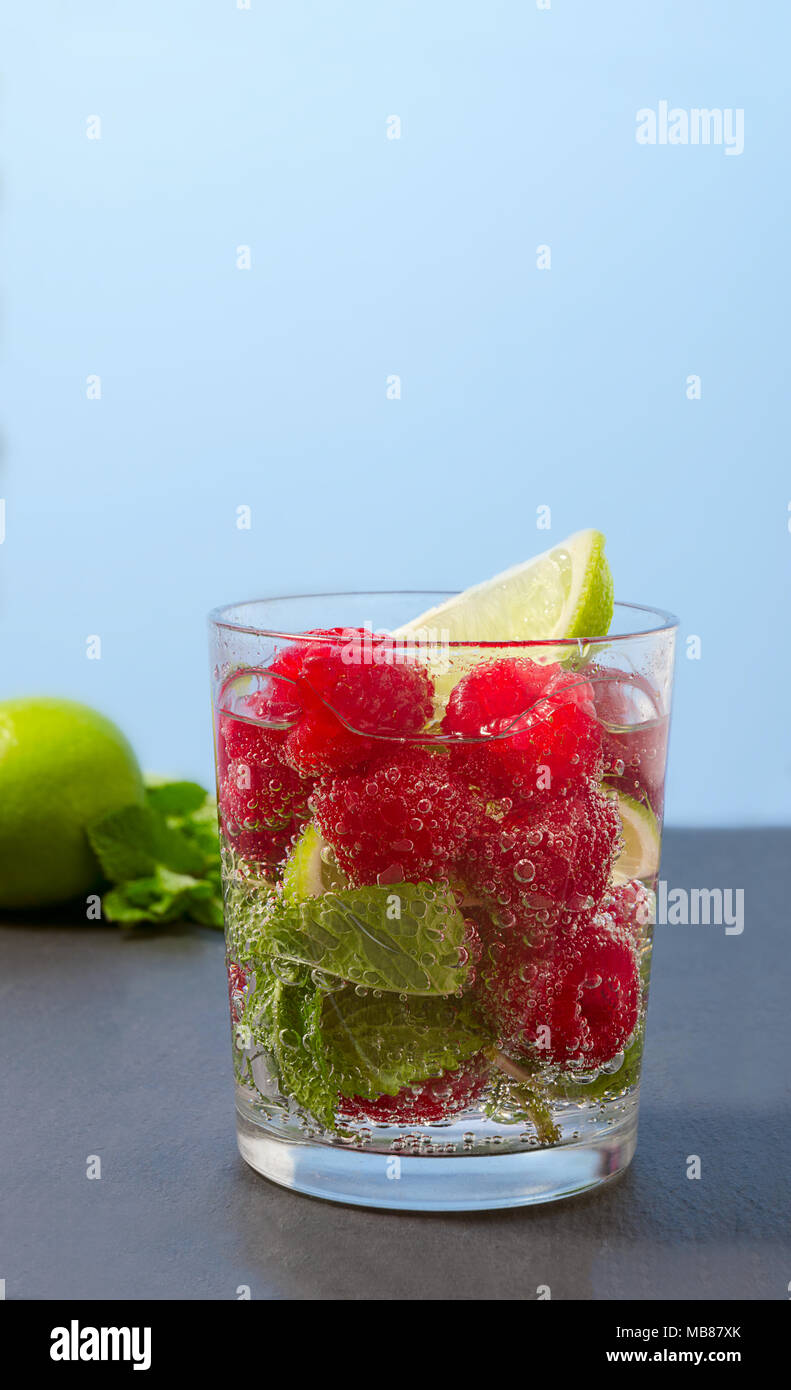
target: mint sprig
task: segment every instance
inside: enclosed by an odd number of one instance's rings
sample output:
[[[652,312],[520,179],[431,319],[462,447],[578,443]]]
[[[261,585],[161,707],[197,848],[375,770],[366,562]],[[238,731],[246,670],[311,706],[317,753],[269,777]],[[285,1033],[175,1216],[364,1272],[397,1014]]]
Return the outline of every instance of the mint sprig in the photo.
[[[554,1145],[561,1140],[561,1131],[553,1118],[550,1100],[537,1063],[528,1059],[514,1060],[496,1046],[488,1046],[484,1052],[495,1068],[489,1087],[489,1092],[485,1107],[488,1116],[499,1122],[506,1115],[506,1123],[529,1121],[533,1126],[538,1142],[544,1146]]]
[[[215,801],[196,782],[151,780],[144,805],[130,805],[96,820],[87,827],[88,837],[105,878],[113,885],[103,896],[103,915],[109,920],[125,925],[141,922],[165,923],[185,918],[213,928],[223,928],[219,848]]]
[[[214,886],[209,880],[201,880],[157,866],[152,876],[131,880],[112,889],[103,897],[104,914],[110,920],[126,924],[145,921],[166,922],[187,918],[208,926],[222,927],[222,906],[217,902]]]
[[[155,776],[149,776],[146,780],[146,797],[148,805],[166,816],[186,817],[201,809],[207,800],[207,793],[200,784],[190,781],[171,781]]]
[[[467,926],[452,891],[439,889],[432,885],[407,883],[333,891],[295,903],[267,888],[262,896],[260,885],[243,882],[229,889],[227,906],[230,941],[244,932],[247,955],[276,956],[317,968],[325,974],[371,989],[418,996],[455,994],[466,985],[473,964],[465,944]]]
[[[349,987],[324,996],[321,1023],[324,1045],[332,1062],[332,1074],[341,1093],[372,1099],[382,1094],[395,1095],[405,1086],[453,1071],[482,1048],[488,1039],[468,1000],[413,998],[405,1002],[392,995],[377,998],[371,995],[360,997]]]
[[[243,1045],[253,1041],[276,1058],[281,1092],[327,1129],[333,1128],[340,1097],[395,1095],[403,1088],[456,1069],[485,1045],[488,1039],[468,999],[412,998],[405,1001],[394,996],[359,995],[350,984],[328,992],[314,983],[307,972],[298,972],[292,982],[279,977],[266,959],[254,961],[255,981],[237,1028]]]
[[[295,1100],[297,1104],[326,1128],[333,1128],[336,1105],[336,1087],[330,1079],[330,1065],[321,1034],[322,995],[315,986],[301,987],[278,981],[275,987],[272,1006],[276,1025],[273,1038],[273,1048],[279,1071],[281,1089]]]

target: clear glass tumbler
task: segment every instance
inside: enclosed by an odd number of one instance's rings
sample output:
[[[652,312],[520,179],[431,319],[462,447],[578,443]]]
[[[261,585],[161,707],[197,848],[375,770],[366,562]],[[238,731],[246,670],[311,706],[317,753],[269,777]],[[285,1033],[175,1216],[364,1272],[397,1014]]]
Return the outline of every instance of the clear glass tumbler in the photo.
[[[253,1168],[280,1184],[324,1198],[387,1208],[441,1210],[507,1207],[553,1200],[593,1187],[623,1171],[634,1153],[658,874],[676,622],[670,614],[620,603],[608,636],[552,642],[450,643],[433,633],[420,643],[389,635],[447,594],[367,592],[255,601],[216,610],[210,617],[216,762],[224,879],[227,966],[240,1152]]]

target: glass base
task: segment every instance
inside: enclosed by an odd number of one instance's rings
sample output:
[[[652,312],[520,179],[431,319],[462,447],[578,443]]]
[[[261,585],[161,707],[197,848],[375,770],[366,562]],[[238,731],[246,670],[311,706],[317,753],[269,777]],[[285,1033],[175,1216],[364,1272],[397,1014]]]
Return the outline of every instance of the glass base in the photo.
[[[489,1155],[413,1156],[368,1152],[317,1142],[284,1141],[237,1113],[238,1150],[251,1167],[275,1183],[315,1197],[348,1204],[409,1211],[467,1211],[517,1207],[554,1201],[590,1190],[615,1177],[627,1167],[635,1152],[638,1115],[600,1137],[543,1149]]]

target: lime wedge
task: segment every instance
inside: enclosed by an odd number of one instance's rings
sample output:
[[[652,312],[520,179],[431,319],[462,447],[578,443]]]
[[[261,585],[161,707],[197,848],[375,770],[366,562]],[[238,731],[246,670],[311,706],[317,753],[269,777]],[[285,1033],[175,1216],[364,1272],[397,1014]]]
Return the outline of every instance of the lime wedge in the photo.
[[[622,793],[617,793],[617,804],[621,821],[624,846],[613,870],[613,883],[619,884],[635,879],[650,879],[658,872],[660,856],[660,829],[656,818],[650,807]]]
[[[283,880],[283,893],[287,901],[296,902],[348,887],[345,877],[332,860],[331,852],[316,827],[310,822],[305,828],[290,853],[284,869]]]
[[[613,614],[613,581],[604,551],[605,537],[596,530],[582,530],[537,557],[509,569],[424,612],[412,622],[396,630],[393,636],[405,638],[428,629],[440,640],[479,642],[605,637]]]

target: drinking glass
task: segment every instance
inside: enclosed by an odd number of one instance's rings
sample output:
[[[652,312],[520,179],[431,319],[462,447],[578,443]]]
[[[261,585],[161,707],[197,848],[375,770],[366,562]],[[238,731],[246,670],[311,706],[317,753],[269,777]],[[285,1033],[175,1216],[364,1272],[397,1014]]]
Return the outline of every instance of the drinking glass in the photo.
[[[676,619],[659,610],[617,602],[609,635],[553,641],[447,641],[442,631],[398,637],[415,614],[443,602],[450,594],[405,592],[303,596],[244,602],[213,611],[209,620],[218,801],[222,847],[226,951],[239,1150],[250,1166],[277,1183],[315,1196],[384,1208],[444,1210],[518,1206],[563,1198],[611,1179],[629,1164],[635,1149],[660,850]]]

